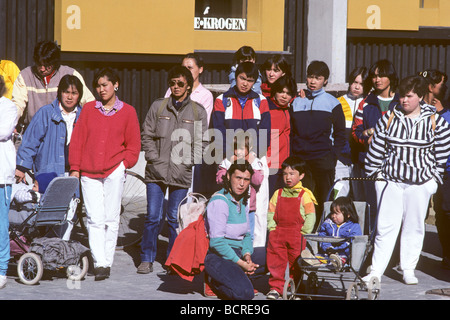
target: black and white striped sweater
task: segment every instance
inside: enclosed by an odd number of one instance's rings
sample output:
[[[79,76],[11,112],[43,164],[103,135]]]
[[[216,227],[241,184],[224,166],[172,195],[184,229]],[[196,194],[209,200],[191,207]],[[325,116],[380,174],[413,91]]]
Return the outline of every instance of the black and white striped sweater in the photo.
[[[401,106],[397,105],[393,110],[386,113],[377,123],[374,135],[365,160],[365,170],[369,177],[377,177],[379,173],[387,180],[406,183],[421,184],[433,179],[442,184],[442,177],[445,171],[447,160],[450,154],[450,127],[444,118],[440,117],[430,105],[422,104],[420,116],[415,119],[406,118],[401,110]],[[392,111],[394,116],[388,128],[387,125]],[[435,128],[433,131],[433,123],[431,115],[435,114]]]

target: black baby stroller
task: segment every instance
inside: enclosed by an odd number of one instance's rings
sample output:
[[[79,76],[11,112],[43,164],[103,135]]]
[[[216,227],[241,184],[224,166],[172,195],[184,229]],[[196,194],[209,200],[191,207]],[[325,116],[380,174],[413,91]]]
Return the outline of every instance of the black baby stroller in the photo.
[[[321,298],[326,299],[335,299],[358,300],[361,292],[367,292],[368,300],[376,300],[380,292],[380,284],[377,278],[373,278],[367,283],[361,278],[366,273],[364,269],[368,266],[367,261],[372,252],[375,229],[370,223],[370,203],[359,201],[353,201],[359,218],[359,222],[363,235],[349,238],[339,237],[320,236],[316,233],[303,236],[307,239],[307,246],[312,254],[308,256],[298,257],[295,264],[295,276],[286,280],[283,293],[283,299],[288,300]],[[341,243],[346,241],[350,243],[350,255],[344,264],[334,255],[317,257],[319,243]],[[324,205],[324,211],[319,225],[321,225],[329,214],[332,201],[326,201]],[[343,180],[349,181],[354,180],[375,180],[367,178],[344,178],[335,181],[328,195],[328,200],[336,183]]]
[[[17,266],[18,276],[22,283],[29,285],[37,284],[41,279],[45,270],[65,270],[69,280],[77,281],[83,279],[88,270],[89,262],[87,255],[88,249],[76,241],[65,241],[57,237],[51,237],[54,229],[66,223],[72,200],[76,201],[75,195],[79,187],[79,180],[74,177],[56,177],[49,184],[39,204],[29,210],[28,216],[21,222],[10,220],[10,226],[9,230],[11,253],[10,265]]]

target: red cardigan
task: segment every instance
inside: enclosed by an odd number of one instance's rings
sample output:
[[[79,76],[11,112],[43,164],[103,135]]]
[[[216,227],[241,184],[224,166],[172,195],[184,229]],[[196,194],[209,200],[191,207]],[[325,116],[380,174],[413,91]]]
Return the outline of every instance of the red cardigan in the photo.
[[[279,169],[286,158],[289,157],[290,151],[290,121],[289,108],[283,108],[278,105],[272,98],[267,98],[271,117],[271,143],[268,150],[267,155],[268,162],[269,168]],[[275,151],[275,140],[278,139],[278,147]],[[275,129],[279,130],[277,135]]]
[[[71,171],[80,171],[80,174],[92,178],[105,178],[115,170],[119,165],[123,161],[126,168],[131,168],[137,163],[141,147],[141,143],[139,122],[134,107],[124,103],[123,107],[114,116],[104,116],[95,106],[95,100],[85,104],[79,118],[74,127],[69,148],[69,163]]]
[[[165,264],[165,266],[170,267],[182,278],[192,282],[195,275],[201,273],[204,269],[204,260],[209,248],[209,240],[205,228],[204,216],[200,215],[197,221],[190,223],[189,226],[182,230],[176,238],[172,248]]]

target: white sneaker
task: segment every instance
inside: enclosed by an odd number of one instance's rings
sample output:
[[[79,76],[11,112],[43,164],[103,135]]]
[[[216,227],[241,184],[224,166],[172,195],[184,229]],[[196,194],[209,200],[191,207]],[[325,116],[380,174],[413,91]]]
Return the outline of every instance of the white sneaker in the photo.
[[[418,279],[419,278],[415,277],[414,270],[404,270],[403,273],[403,279],[405,283],[405,284],[410,285],[414,285],[418,284]]]
[[[362,279],[366,284],[370,283],[370,282],[373,277],[377,278],[379,283],[381,283],[381,275],[373,273],[369,273],[369,274],[362,278]]]
[[[3,289],[6,285],[7,281],[7,277],[2,275],[0,275],[0,289]]]
[[[275,290],[271,290],[266,296],[267,299],[272,300],[277,300],[282,296]]]

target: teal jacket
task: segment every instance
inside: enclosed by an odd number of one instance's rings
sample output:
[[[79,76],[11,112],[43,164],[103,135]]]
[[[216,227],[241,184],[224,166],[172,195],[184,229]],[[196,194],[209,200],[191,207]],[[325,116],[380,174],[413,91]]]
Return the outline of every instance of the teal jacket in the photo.
[[[206,218],[207,216],[206,225],[210,240],[210,250],[225,259],[230,260],[236,263],[240,258],[233,249],[237,249],[241,251],[242,257],[247,253],[253,254],[253,248],[249,225],[248,221],[249,209],[248,205],[244,205],[242,199],[238,202],[232,197],[230,193],[225,192],[225,189],[222,189],[212,196],[208,204]]]

